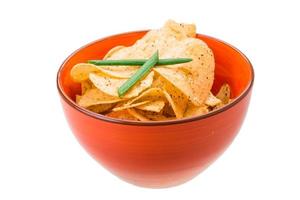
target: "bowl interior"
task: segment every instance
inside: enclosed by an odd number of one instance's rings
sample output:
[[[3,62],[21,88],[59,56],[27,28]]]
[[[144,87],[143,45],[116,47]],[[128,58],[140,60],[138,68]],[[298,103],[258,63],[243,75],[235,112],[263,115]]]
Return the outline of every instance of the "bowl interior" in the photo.
[[[213,94],[217,92],[223,83],[228,83],[232,89],[231,98],[235,98],[241,95],[250,85],[253,79],[253,74],[252,67],[249,61],[242,53],[232,46],[214,38],[199,34],[196,36],[204,41],[205,41],[212,50],[214,54],[216,64],[214,84],[212,90]],[[64,95],[69,99],[73,101],[75,100],[75,95],[81,93],[80,84],[74,82],[70,76],[70,71],[73,66],[78,63],[85,62],[92,59],[101,59],[113,47],[119,45],[129,46],[142,37],[147,31],[140,31],[138,32],[134,32],[121,34],[108,37],[91,43],[81,48],[68,57],[61,67],[58,74],[58,85]]]

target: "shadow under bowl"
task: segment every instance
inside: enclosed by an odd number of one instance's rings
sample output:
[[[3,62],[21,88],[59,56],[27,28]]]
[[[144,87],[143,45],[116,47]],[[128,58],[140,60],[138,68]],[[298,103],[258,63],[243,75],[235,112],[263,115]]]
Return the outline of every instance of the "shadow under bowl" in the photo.
[[[136,185],[145,187],[158,188],[174,186],[185,182],[193,178],[207,167],[220,156],[235,138],[244,120],[249,103],[254,79],[254,73],[251,63],[241,52],[234,47],[217,39],[207,36],[198,34],[197,37],[205,41],[214,53],[216,65],[215,72],[215,79],[212,91],[215,93],[223,83],[230,83],[233,101],[220,109],[201,116],[178,120],[155,122],[140,122],[128,121],[110,118],[92,112],[78,106],[74,100],[76,94],[80,94],[80,85],[72,80],[70,76],[70,71],[73,65],[92,59],[102,58],[112,47],[119,45],[127,46],[132,44],[143,36],[147,31],[134,32],[119,34],[95,41],[81,48],[68,57],[59,69],[57,76],[57,85],[66,118],[74,134],[80,143],[92,157],[101,163],[104,167],[123,180]]]

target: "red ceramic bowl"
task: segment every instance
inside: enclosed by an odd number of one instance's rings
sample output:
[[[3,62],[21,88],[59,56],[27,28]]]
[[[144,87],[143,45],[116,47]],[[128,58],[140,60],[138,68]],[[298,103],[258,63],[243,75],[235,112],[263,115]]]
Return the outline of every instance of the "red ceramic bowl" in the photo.
[[[250,62],[239,50],[228,44],[214,38],[203,35],[196,36],[205,41],[213,51],[216,60],[215,79],[213,93],[225,82],[230,84],[234,101],[220,109],[201,116],[173,121],[149,122],[135,122],[109,118],[89,111],[80,107],[75,104],[75,95],[80,93],[80,85],[72,81],[70,74],[70,70],[76,63],[85,62],[90,59],[100,58],[104,56],[108,50],[117,45],[131,45],[144,35],[147,31],[140,31],[111,36],[91,43],[81,48],[67,58],[58,71],[57,80],[57,85],[65,115],[72,130],[79,142],[89,153],[94,158],[115,175],[128,182],[140,186],[156,188],[174,186],[185,182],[193,178],[219,157],[235,138],[244,120],[250,99],[254,76],[253,69]]]

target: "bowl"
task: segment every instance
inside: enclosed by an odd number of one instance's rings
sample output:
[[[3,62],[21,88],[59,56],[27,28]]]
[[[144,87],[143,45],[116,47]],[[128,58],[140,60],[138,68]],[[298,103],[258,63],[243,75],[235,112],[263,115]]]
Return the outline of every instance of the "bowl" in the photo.
[[[197,38],[204,40],[213,51],[216,63],[215,74],[215,79],[212,91],[216,92],[224,82],[230,83],[234,100],[224,107],[204,115],[190,118],[169,121],[151,122],[136,122],[109,118],[80,107],[75,103],[75,95],[80,93],[80,85],[71,80],[70,71],[73,65],[90,59],[101,58],[113,47],[117,45],[131,45],[148,31],[138,31],[136,32],[124,33],[104,38],[91,43],[77,50],[64,61],[57,74],[57,86],[65,115],[72,131],[85,150],[103,166],[116,176],[128,182],[142,187],[159,188],[174,186],[188,181],[205,169],[222,154],[235,138],[244,120],[249,103],[254,79],[254,72],[251,64],[244,54],[233,46],[212,37],[197,34]]]

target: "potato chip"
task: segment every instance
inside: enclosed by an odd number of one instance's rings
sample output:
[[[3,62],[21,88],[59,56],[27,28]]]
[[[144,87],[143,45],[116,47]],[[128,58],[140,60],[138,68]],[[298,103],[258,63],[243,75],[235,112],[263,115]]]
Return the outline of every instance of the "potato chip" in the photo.
[[[108,59],[114,54],[121,49],[125,48],[125,46],[119,45],[121,46],[116,46],[112,48],[108,51],[108,54],[107,52],[103,59],[105,60]]]
[[[186,65],[180,65],[180,69],[187,70],[189,75],[188,76],[189,82],[191,86],[192,92],[190,99],[194,104],[200,106],[207,98],[208,94],[212,87],[214,79],[214,73],[215,63],[213,54],[211,50],[207,46],[202,44],[202,41],[196,39],[188,38],[183,43],[185,55],[193,59],[194,60]]]
[[[168,20],[165,24],[163,28],[162,28],[164,32],[166,32],[172,36],[174,37],[175,36],[177,40],[183,39],[187,37],[195,37],[196,33],[196,28],[194,24],[192,24],[176,23],[176,22],[172,20]]]
[[[87,91],[92,88],[93,88],[93,85],[90,80],[86,80],[86,81],[81,82],[81,94],[84,95],[86,91]]]
[[[175,42],[190,37],[194,37],[196,34],[196,30],[194,25],[190,24],[179,24],[169,19],[161,29],[149,31],[144,37],[139,40],[133,45],[129,47],[122,48],[110,55],[109,59],[122,59],[126,58],[129,59],[144,58],[149,58],[154,52],[158,50],[161,58],[164,58],[164,53],[168,51],[174,49],[171,47],[175,46]]]
[[[141,67],[139,66],[97,66],[97,67],[103,74],[116,78],[127,79],[131,77],[132,75],[136,73],[136,71]]]
[[[167,103],[164,107],[162,111],[162,114],[167,117],[176,117],[176,116],[172,107],[170,104],[171,103]]]
[[[193,59],[193,61],[188,63],[184,63],[179,65],[172,65],[155,68],[155,70],[167,79],[188,96],[190,100],[196,105],[200,106],[204,103],[212,86],[214,77],[214,58],[212,52],[205,43],[197,39],[192,38],[188,38],[181,41],[177,44],[175,49],[167,52],[168,53],[163,56],[168,57],[188,57]],[[173,70],[163,70],[164,74],[160,68],[170,68]],[[179,83],[177,81],[179,77],[185,77]],[[173,74],[178,74],[174,78]]]
[[[159,121],[172,120],[177,118],[174,117],[170,118],[172,117],[167,117],[163,115],[159,114],[149,114],[145,115],[149,120],[154,121]]]
[[[98,113],[102,113],[107,111],[111,109],[115,104],[114,103],[111,103],[107,104],[102,104],[94,105],[87,107],[87,109],[93,112]]]
[[[77,64],[72,68],[70,73],[72,78],[75,82],[82,82],[89,79],[89,74],[93,72],[97,72],[99,71],[95,65],[93,64],[84,63],[80,63],[78,64]]]
[[[184,113],[186,108],[187,100],[183,99],[183,101],[181,101],[181,98],[177,98],[177,96],[174,96],[165,91],[164,92],[164,93],[167,99],[172,107],[177,118],[179,119],[183,117],[183,113]]]
[[[122,111],[111,112],[105,115],[106,116],[114,118],[116,118],[124,120],[132,120],[136,121],[139,119],[137,118],[128,112],[128,110],[120,110]]]
[[[162,87],[163,93],[169,103],[174,111],[175,114],[177,118],[182,118],[184,113],[187,106],[188,101],[188,97],[183,93],[180,90],[167,80],[161,77],[159,77],[154,83],[156,87]]]
[[[151,102],[149,101],[148,103],[134,107],[137,109],[147,111],[157,112],[157,113],[161,111],[165,105],[165,102],[161,100],[156,100],[158,101],[151,101]]]
[[[216,96],[217,98],[221,100],[223,104],[228,104],[230,100],[230,93],[231,95],[230,86],[227,84],[223,84],[220,89]]]
[[[149,119],[141,114],[133,108],[129,109],[127,109],[128,113],[129,113],[140,121],[151,121]]]
[[[80,102],[81,96],[80,95],[76,95],[75,100],[78,105],[79,100]]]
[[[169,117],[162,115],[164,114],[148,111],[146,111],[135,109],[137,113],[138,112],[141,115],[145,117],[149,120],[153,121],[157,121],[172,120],[177,118],[175,117]]]
[[[124,105],[127,101],[126,100],[122,100],[124,101],[117,102],[115,106],[116,107],[120,107]]]
[[[189,96],[192,92],[190,85],[188,82],[187,76],[182,70],[174,68],[175,69],[169,68],[160,67],[152,69],[165,79],[175,86],[177,88],[183,93],[187,96]]]
[[[142,102],[136,103],[128,105],[129,104],[125,104],[121,106],[113,108],[113,111],[117,111],[124,110],[130,108],[141,106],[142,106],[150,102],[151,101],[144,101]]]
[[[162,78],[159,78],[159,82],[157,79],[154,86],[154,87],[147,90],[139,96],[135,98],[128,102],[128,104],[130,104],[134,102],[151,99],[152,101],[166,99],[169,103],[174,111],[175,114],[177,118],[182,118],[187,105],[188,100],[186,96],[182,93],[175,87]],[[163,87],[161,88],[154,88],[156,87]]]
[[[122,99],[111,96],[108,95],[104,93],[96,88],[94,88],[85,92],[85,94],[81,96],[81,97],[77,103],[81,106],[86,108],[93,105],[104,104],[116,103],[117,102],[122,101]]]
[[[206,105],[209,106],[214,107],[222,103],[222,101],[216,97],[210,92],[208,97],[205,102]]]
[[[192,37],[195,38],[196,36],[196,26],[193,24],[180,23],[180,25],[183,29],[183,32],[184,30],[186,36],[188,37]]]
[[[205,106],[195,106],[194,104],[190,103],[187,108],[185,114],[184,112],[184,117],[191,117],[198,116],[208,113],[209,111],[207,107],[208,106],[203,105]]]
[[[98,66],[98,69],[103,73],[110,76],[117,78],[129,78],[141,67],[139,66]],[[117,46],[113,48],[104,56],[106,57],[102,58],[106,60],[111,60],[124,59],[125,56],[127,60],[129,57],[125,55],[126,53],[119,54],[118,52],[122,49],[126,50],[126,47],[122,46]]]
[[[127,102],[128,105],[133,103],[136,102],[144,101],[148,100],[153,101],[158,100],[165,99],[165,98],[164,94],[161,88],[151,87],[153,88],[150,88],[146,90],[138,96]]]
[[[127,79],[131,77],[139,68],[139,66],[98,66],[93,64],[85,63],[81,63],[74,66],[71,71],[71,75],[72,79],[76,82],[83,82],[87,80],[88,80],[90,72],[91,73],[102,73],[108,76],[119,78]]]
[[[92,82],[98,89],[107,94],[113,96],[118,97],[118,88],[122,86],[126,81],[126,79],[118,79],[101,75],[97,75],[97,74],[92,73],[88,76]],[[150,87],[152,83],[154,73],[150,72],[145,78],[141,80],[137,83],[125,94],[123,98],[130,98],[138,96],[141,92]]]

